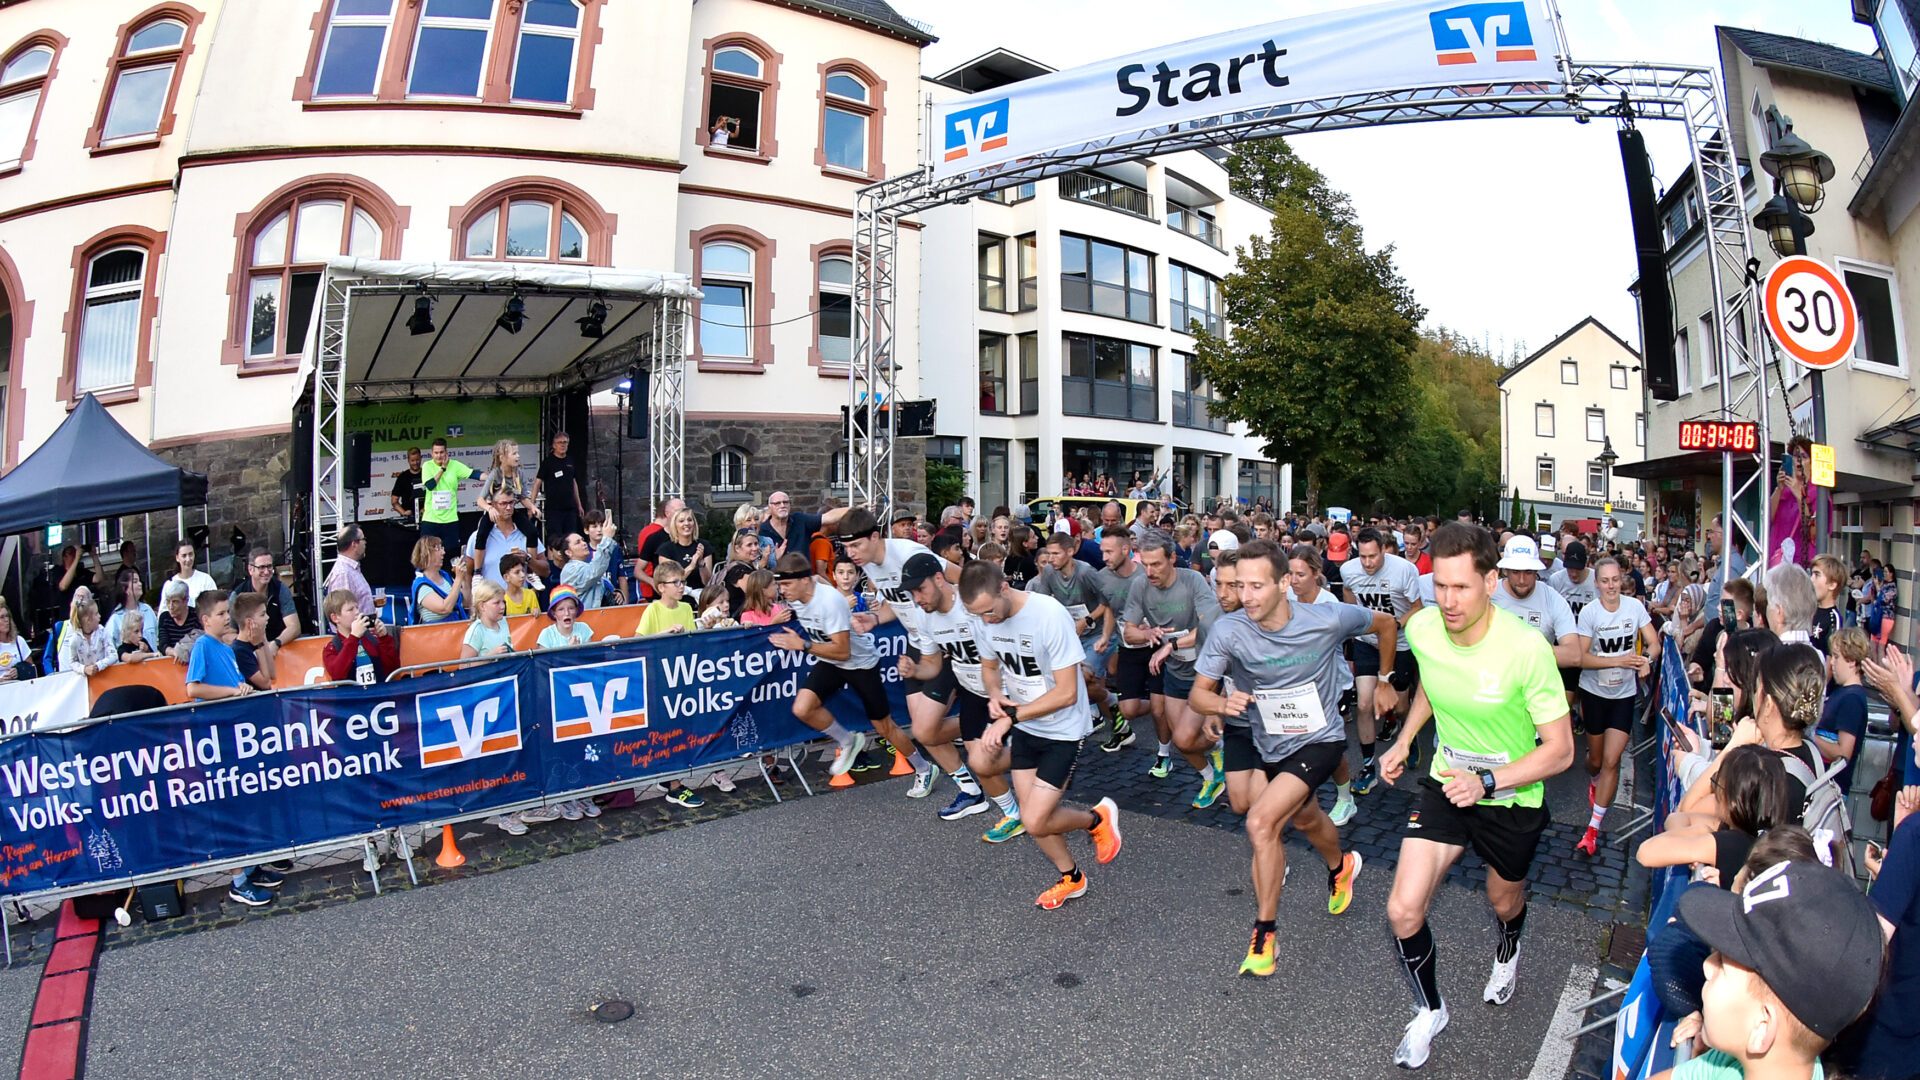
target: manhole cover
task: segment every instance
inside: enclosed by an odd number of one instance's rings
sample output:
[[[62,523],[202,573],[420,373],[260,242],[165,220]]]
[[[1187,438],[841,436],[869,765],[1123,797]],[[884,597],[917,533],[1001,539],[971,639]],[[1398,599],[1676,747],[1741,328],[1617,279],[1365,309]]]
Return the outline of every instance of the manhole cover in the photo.
[[[605,1023],[617,1023],[631,1018],[634,1012],[634,1007],[630,1002],[623,1000],[610,1000],[593,1007],[591,1013],[596,1020]]]

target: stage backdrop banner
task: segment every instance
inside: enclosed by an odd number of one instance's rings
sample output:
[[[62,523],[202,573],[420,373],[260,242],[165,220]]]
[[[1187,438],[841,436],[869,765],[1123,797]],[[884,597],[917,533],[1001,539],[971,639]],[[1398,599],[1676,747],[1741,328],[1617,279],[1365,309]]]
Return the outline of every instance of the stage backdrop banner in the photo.
[[[1523,83],[1549,93],[1562,82],[1556,59],[1560,39],[1546,0],[1506,0],[1453,4],[1428,0],[1398,1],[1307,16],[1188,41],[1015,83],[1005,93],[979,93],[936,107],[936,178],[981,171],[1012,161],[1190,123],[1364,93],[1472,83],[1496,86]]]
[[[455,672],[361,687],[332,687],[218,702],[91,725],[63,733],[36,732],[0,739],[0,895],[12,895],[197,866],[243,865],[249,855],[485,811],[491,808],[723,762],[816,738],[789,710],[814,659],[770,646],[765,628],[648,639],[506,659]],[[890,623],[875,634],[894,713],[907,715],[897,662],[905,637]],[[829,703],[842,724],[870,727],[850,692]]]
[[[482,475],[491,465],[492,448],[499,439],[511,439],[520,445],[522,478],[530,488],[540,463],[540,404],[537,398],[477,398],[469,401],[437,400],[348,405],[345,424],[348,432],[365,431],[372,435],[371,486],[360,491],[360,520],[395,519],[389,499],[395,475],[407,469],[406,450],[418,447],[426,461],[434,438],[446,438],[453,458],[469,466],[475,475],[459,487],[457,506],[464,512],[473,510]]]

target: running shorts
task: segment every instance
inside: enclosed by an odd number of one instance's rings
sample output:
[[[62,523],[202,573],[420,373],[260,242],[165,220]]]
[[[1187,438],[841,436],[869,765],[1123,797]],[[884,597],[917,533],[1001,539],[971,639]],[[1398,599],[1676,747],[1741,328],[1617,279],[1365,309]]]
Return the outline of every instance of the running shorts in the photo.
[[[1455,806],[1443,793],[1438,782],[1422,777],[1420,801],[1408,819],[1406,836],[1473,850],[1492,871],[1508,882],[1526,881],[1540,839],[1551,818],[1546,806],[1535,808],[1493,805]]]
[[[1570,693],[1577,691],[1579,687],[1580,668],[1561,668],[1560,672],[1564,689]]]
[[[1599,735],[1611,729],[1630,734],[1635,718],[1635,698],[1605,698],[1582,689],[1579,693],[1583,728],[1588,735]]]
[[[970,692],[963,688],[957,688],[960,732],[963,742],[973,742],[981,738],[992,721],[987,700]]]
[[[1163,693],[1163,681],[1161,675],[1150,673],[1148,669],[1152,650],[1148,648],[1123,648],[1119,652],[1117,681],[1118,685],[1117,696],[1122,700],[1149,700],[1152,694]]]
[[[952,704],[954,692],[958,690],[958,683],[950,668],[944,665],[941,670],[934,678],[926,680],[910,677],[904,678],[905,690],[908,696],[919,694],[939,704],[948,705]]]
[[[878,668],[847,670],[824,662],[816,663],[801,687],[810,691],[824,704],[843,688],[852,688],[860,699],[869,720],[890,719],[891,707]]]
[[[1184,675],[1177,672],[1168,665],[1163,663],[1160,679],[1162,684],[1161,692],[1166,697],[1183,701],[1188,699],[1193,685],[1194,673],[1190,668]]]
[[[1060,791],[1067,788],[1076,766],[1082,740],[1069,741],[1052,739],[1025,732],[1016,724],[1011,735],[1010,744],[1011,770],[1034,770],[1037,779]]]
[[[1257,750],[1253,745],[1249,727],[1223,723],[1222,733],[1223,755],[1223,768],[1228,773],[1246,772],[1262,767],[1263,763]]]

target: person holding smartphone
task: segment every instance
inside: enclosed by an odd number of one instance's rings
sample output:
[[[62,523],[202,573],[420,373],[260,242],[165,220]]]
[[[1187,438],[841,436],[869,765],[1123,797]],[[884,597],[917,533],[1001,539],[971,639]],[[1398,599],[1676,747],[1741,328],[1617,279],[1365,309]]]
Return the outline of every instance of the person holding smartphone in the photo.
[[[323,601],[322,611],[334,634],[322,649],[322,662],[330,681],[356,681],[364,685],[372,685],[400,666],[398,644],[391,630],[370,613],[363,614],[353,593],[342,588],[328,593]]]
[[[1810,474],[1811,441],[1803,436],[1797,436],[1789,443],[1787,456],[1783,459],[1770,500],[1769,548],[1766,566],[1770,568],[1784,563],[1793,563],[1806,568],[1811,567],[1814,554],[1810,540],[1811,520],[1807,495],[1807,479]]]

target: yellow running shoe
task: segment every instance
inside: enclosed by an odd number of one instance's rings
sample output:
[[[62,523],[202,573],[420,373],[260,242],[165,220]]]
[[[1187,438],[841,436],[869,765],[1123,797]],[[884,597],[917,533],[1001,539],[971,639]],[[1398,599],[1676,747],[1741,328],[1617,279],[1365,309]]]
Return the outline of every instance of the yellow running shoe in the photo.
[[[1328,908],[1329,913],[1335,915],[1342,914],[1351,903],[1353,883],[1362,867],[1362,856],[1356,851],[1350,851],[1344,855],[1341,867],[1330,874]]]
[[[1006,815],[981,837],[985,842],[996,844],[1005,842],[1024,834],[1025,830],[1022,820],[1016,816]]]
[[[1243,976],[1250,975],[1261,977],[1271,976],[1276,969],[1274,936],[1256,926],[1247,954],[1239,968],[1239,974]]]
[[[1035,900],[1039,907],[1050,910],[1059,908],[1068,900],[1082,896],[1086,891],[1086,880],[1083,874],[1077,881],[1067,874],[1062,874],[1060,881],[1047,889]]]

